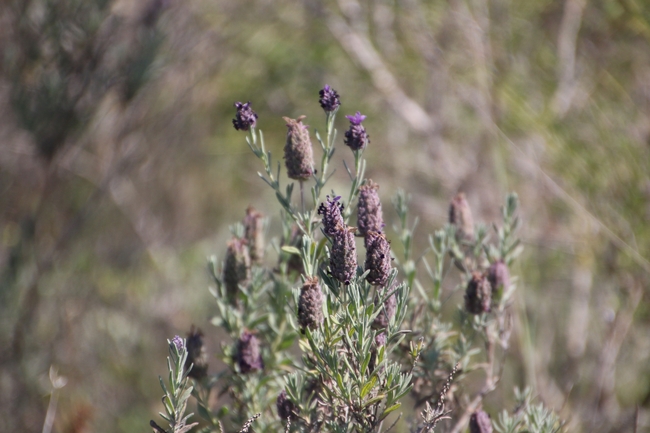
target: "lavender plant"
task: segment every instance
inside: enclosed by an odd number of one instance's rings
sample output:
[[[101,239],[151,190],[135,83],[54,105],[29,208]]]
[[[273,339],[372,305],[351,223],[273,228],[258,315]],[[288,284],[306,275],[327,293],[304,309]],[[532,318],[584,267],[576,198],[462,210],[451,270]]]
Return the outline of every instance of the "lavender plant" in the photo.
[[[168,385],[166,386],[161,376],[159,377],[160,383],[164,393],[162,400],[165,411],[159,415],[169,423],[170,432],[177,433],[185,433],[189,431],[199,423],[195,423],[187,424],[188,419],[194,414],[185,415],[186,408],[193,388],[189,383],[188,373],[191,369],[191,365],[187,370],[185,366],[188,354],[186,343],[182,338],[176,336],[170,341],[168,341],[170,355],[167,360],[169,375]],[[151,420],[150,425],[155,432],[162,433],[168,431],[158,425],[155,421]]]
[[[274,192],[281,209],[282,237],[264,246],[264,216],[249,207],[243,222],[233,225],[223,262],[212,257],[209,263],[217,314],[211,322],[230,338],[222,343],[220,358],[227,368],[215,375],[209,375],[200,331],[193,329],[176,356],[183,358],[175,368],[186,368],[194,382],[193,395],[204,423],[203,432],[244,429],[260,416],[254,427],[260,432],[293,431],[347,433],[384,433],[394,429],[407,396],[421,412],[421,419],[410,423],[411,432],[426,433],[440,426],[443,432],[493,432],[492,418],[481,408],[484,397],[498,387],[511,331],[511,309],[517,281],[508,271],[522,249],[515,235],[520,220],[516,217],[517,195],[507,196],[500,226],[494,224],[494,235],[483,225],[475,225],[467,199],[461,192],[450,202],[449,223],[429,236],[429,248],[416,257],[412,249],[417,220],[410,222],[407,193],[399,192],[393,202],[399,220],[395,228],[399,255],[393,252],[384,224],[378,184],[366,178],[364,153],[370,143],[361,112],[347,117],[351,124],[344,137],[355,161],[352,168],[346,164],[351,187],[344,197],[333,191],[323,198],[336,139],[335,118],[341,105],[338,93],[326,85],[320,92],[320,103],[325,113],[325,136],[314,133],[322,154],[317,168],[310,134],[303,115],[297,119],[284,118],[288,128],[283,158],[290,183],[281,184],[282,163],[275,168],[251,104],[236,103],[235,129],[247,132],[247,144],[265,168],[259,175]],[[502,432],[559,431],[563,426],[551,411],[530,404],[531,392],[517,393],[518,407],[512,415],[502,412],[497,429]],[[484,383],[476,393],[469,393],[458,386],[472,371],[483,370]],[[464,297],[453,320],[447,320],[443,309],[455,307],[450,299],[463,290]],[[364,239],[365,260],[358,260],[357,237]],[[449,282],[452,263],[460,272],[457,285]],[[270,265],[266,251],[274,249],[279,261]],[[178,411],[173,403],[168,409],[169,425]],[[300,198],[293,197],[295,182],[299,182]],[[305,197],[305,185],[310,185],[311,197]],[[355,210],[357,227],[349,225]],[[219,397],[219,405],[211,404],[211,396]],[[176,381],[173,390],[186,385]]]

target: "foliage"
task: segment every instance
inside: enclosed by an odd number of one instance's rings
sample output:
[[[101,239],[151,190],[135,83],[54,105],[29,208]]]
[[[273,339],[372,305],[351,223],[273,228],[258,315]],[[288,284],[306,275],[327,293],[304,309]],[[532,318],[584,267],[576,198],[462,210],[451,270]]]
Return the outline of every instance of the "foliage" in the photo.
[[[497,239],[493,244],[486,226],[474,229],[469,207],[461,194],[451,204],[449,225],[429,236],[430,248],[416,260],[424,263],[432,285],[419,280],[411,246],[415,226],[408,227],[408,197],[401,191],[394,201],[401,223],[402,254],[395,269],[388,263],[385,284],[370,284],[370,272],[381,273],[383,265],[369,259],[371,231],[365,234],[367,256],[365,266],[357,266],[356,245],[343,242],[344,258],[338,257],[341,237],[354,230],[347,225],[355,208],[359,214],[382,221],[381,204],[368,208],[369,200],[354,204],[364,183],[365,161],[362,148],[353,149],[354,169],[347,169],[351,184],[346,208],[334,190],[324,203],[320,198],[328,178],[327,167],[334,153],[335,130],[333,126],[338,107],[325,112],[326,139],[315,133],[323,154],[318,174],[314,173],[310,206],[305,203],[303,178],[299,179],[300,201],[292,200],[295,181],[282,188],[280,181],[281,163],[274,172],[271,155],[266,149],[262,132],[256,129],[257,116],[250,112],[250,104],[237,104],[236,128],[248,130],[247,143],[264,165],[265,173],[257,173],[276,194],[284,226],[295,225],[301,236],[299,247],[292,246],[287,238],[282,242],[280,262],[270,267],[250,262],[247,250],[255,234],[239,223],[231,228],[233,237],[220,270],[215,258],[210,259],[209,267],[215,286],[212,290],[219,313],[212,323],[227,333],[233,343],[222,343],[222,360],[228,368],[215,376],[198,380],[196,393],[200,413],[209,424],[204,431],[221,429],[221,420],[227,420],[227,429],[241,425],[253,412],[262,414],[257,424],[259,431],[268,433],[280,429],[271,407],[277,406],[278,416],[288,430],[369,433],[379,432],[402,407],[404,398],[411,395],[417,408],[426,405],[421,426],[410,427],[423,433],[433,430],[439,421],[450,431],[461,431],[472,414],[480,409],[482,399],[497,388],[502,370],[496,350],[507,351],[512,327],[510,312],[516,287],[507,271],[522,250],[515,233],[519,224],[517,195],[509,195],[503,208],[503,225],[494,227]],[[531,408],[521,420],[504,419],[509,431],[524,423],[556,425],[555,415],[540,406]],[[458,382],[476,370],[482,370],[486,380],[481,390],[462,404]],[[465,288],[465,308],[459,308],[456,320],[450,322],[443,320],[443,298]],[[232,402],[213,410],[207,402],[212,387],[229,396]],[[352,261],[354,272],[351,278],[333,272],[339,260]],[[460,270],[460,281],[450,286],[447,267],[453,264]],[[289,119],[288,143],[295,143],[295,122]],[[287,265],[290,258],[298,256],[302,264],[296,271]],[[350,117],[351,129],[360,128],[359,113]],[[296,339],[302,355],[302,363],[293,356]],[[309,137],[300,135],[301,146],[311,145]],[[311,151],[302,153],[304,160],[312,163]],[[482,296],[478,309],[473,307],[476,296]],[[310,321],[297,320],[301,314],[313,317]],[[427,256],[433,256],[433,266],[428,265]],[[477,292],[476,283],[488,291]],[[241,118],[251,118],[251,123],[242,123]],[[452,387],[452,375],[458,373]]]
[[[142,428],[159,399],[153,371],[164,371],[167,346],[159,343],[196,323],[206,330],[216,309],[202,291],[207,276],[195,271],[205,256],[218,252],[218,276],[229,226],[250,203],[269,216],[269,230],[278,237],[263,267],[272,269],[278,254],[286,258],[277,266],[300,267],[300,256],[282,251],[280,245],[302,248],[302,236],[291,218],[276,218],[275,199],[250,173],[262,169],[231,126],[232,101],[252,98],[264,129],[265,149],[280,158],[286,132],[281,116],[316,118],[321,109],[313,100],[323,81],[334,85],[344,96],[345,115],[362,110],[371,141],[364,153],[368,176],[378,183],[385,206],[401,186],[411,197],[405,223],[386,205],[386,231],[399,273],[397,279],[410,287],[410,299],[424,289],[440,313],[441,333],[460,331],[455,305],[463,304],[462,276],[446,258],[439,283],[430,279],[438,264],[428,236],[444,226],[450,197],[463,189],[477,221],[499,221],[499,209],[506,192],[515,190],[520,200],[517,213],[523,222],[517,234],[525,250],[510,270],[518,276],[511,310],[513,330],[505,356],[497,343],[497,365],[504,365],[498,388],[484,399],[483,409],[493,415],[515,404],[510,388],[532,384],[537,400],[559,412],[571,431],[606,433],[648,428],[650,362],[648,304],[650,241],[650,169],[649,14],[644,2],[559,0],[516,2],[502,0],[453,2],[327,0],[322,2],[198,0],[97,1],[8,0],[0,3],[0,138],[0,342],[6,349],[0,356],[0,431],[129,432]],[[323,195],[334,189],[347,204],[350,186],[343,159],[354,174],[354,161],[343,144],[345,117],[334,120],[340,133]],[[474,395],[486,382],[481,368],[452,385],[454,395]],[[215,372],[226,368],[213,358],[226,334],[206,332],[205,351]],[[51,394],[46,372],[58,369],[69,383]],[[231,401],[216,387],[205,402],[215,410]],[[452,366],[449,359],[436,375],[438,385],[422,395],[433,395]],[[403,401],[404,420],[414,419],[409,398]],[[297,184],[291,202],[301,211]],[[497,236],[490,227],[491,243],[498,250]],[[296,364],[302,364],[297,349],[291,353]],[[405,257],[402,236],[412,251]],[[471,348],[485,349],[479,338]],[[468,404],[451,399],[446,405]],[[470,358],[482,361],[483,351]]]

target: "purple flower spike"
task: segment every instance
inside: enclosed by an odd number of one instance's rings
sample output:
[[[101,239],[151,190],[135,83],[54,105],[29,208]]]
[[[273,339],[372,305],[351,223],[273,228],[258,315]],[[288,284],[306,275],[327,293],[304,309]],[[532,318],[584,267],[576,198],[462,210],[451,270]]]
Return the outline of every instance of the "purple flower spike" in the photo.
[[[255,127],[258,116],[252,109],[250,102],[244,104],[240,102],[236,102],[234,105],[237,109],[236,117],[233,120],[233,124],[236,130],[248,131],[251,127]]]
[[[347,115],[346,117],[350,122],[350,128],[345,133],[345,144],[354,151],[363,150],[369,142],[369,136],[361,122],[367,117],[358,112],[354,115]]]

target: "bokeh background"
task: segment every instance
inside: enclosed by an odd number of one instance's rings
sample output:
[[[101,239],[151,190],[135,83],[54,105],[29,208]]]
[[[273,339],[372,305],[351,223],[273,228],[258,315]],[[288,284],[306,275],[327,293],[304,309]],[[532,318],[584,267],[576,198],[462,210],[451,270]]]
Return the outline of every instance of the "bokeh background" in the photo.
[[[516,328],[500,391],[485,402],[490,414],[510,408],[512,386],[530,383],[541,401],[560,412],[575,432],[641,431],[650,424],[650,3],[642,0],[450,0],[289,1],[285,0],[4,0],[0,10],[0,431],[41,432],[52,388],[48,373],[52,365],[68,380],[59,393],[54,432],[144,432],[161,407],[157,375],[165,373],[166,340],[196,324],[206,331],[210,353],[220,350],[209,321],[214,311],[207,288],[206,255],[223,255],[229,225],[241,219],[250,203],[268,215],[277,227],[279,206],[256,173],[261,167],[231,123],[234,101],[252,101],[269,148],[279,161],[286,131],[281,116],[306,115],[311,128],[323,130],[324,116],[318,104],[318,90],[328,83],[342,95],[341,115],[362,111],[372,140],[367,152],[368,176],[380,184],[387,221],[396,220],[389,201],[400,186],[409,193],[421,240],[445,223],[448,203],[456,192],[465,190],[478,222],[497,221],[507,191],[519,193],[525,254],[513,273],[519,277]],[[341,161],[352,157],[342,143],[346,120],[339,115],[335,184],[346,180]]]

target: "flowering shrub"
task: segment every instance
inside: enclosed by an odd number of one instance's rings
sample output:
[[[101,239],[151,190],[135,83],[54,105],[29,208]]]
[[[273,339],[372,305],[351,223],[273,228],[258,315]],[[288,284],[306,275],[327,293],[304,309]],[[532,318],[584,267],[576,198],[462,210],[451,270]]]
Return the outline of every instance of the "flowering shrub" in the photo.
[[[310,134],[302,116],[297,119],[284,118],[288,128],[284,159],[288,178],[298,182],[300,197],[294,197],[295,181],[283,186],[280,179],[281,163],[275,171],[251,104],[236,103],[235,129],[247,132],[248,146],[265,167],[260,176],[274,191],[281,208],[282,236],[264,247],[264,216],[250,207],[242,224],[234,224],[223,262],[213,257],[209,264],[217,313],[212,323],[230,336],[231,343],[223,342],[220,358],[228,367],[217,375],[207,375],[207,359],[200,330],[192,329],[187,342],[176,336],[170,344],[170,386],[163,385],[168,431],[151,421],[155,431],[184,432],[193,427],[184,411],[191,395],[196,401],[203,431],[245,431],[252,427],[258,432],[297,431],[347,433],[387,432],[396,427],[404,404],[410,404],[420,411],[420,418],[408,420],[403,429],[424,433],[438,429],[451,432],[557,432],[563,425],[553,413],[531,402],[531,390],[515,391],[516,408],[492,417],[482,408],[483,398],[497,388],[512,329],[511,310],[517,280],[508,271],[522,249],[517,238],[517,195],[506,197],[501,223],[492,235],[486,226],[475,225],[468,202],[462,192],[451,200],[448,225],[429,235],[429,250],[416,256],[411,249],[416,223],[410,224],[407,194],[399,192],[393,203],[400,222],[394,227],[400,254],[392,253],[376,182],[365,178],[364,151],[371,151],[362,113],[346,116],[351,123],[344,139],[354,158],[354,166],[348,170],[351,185],[346,197],[335,192],[323,198],[337,133],[333,125],[341,104],[338,93],[327,85],[320,92],[320,104],[325,112],[325,135],[314,134],[323,155],[316,167]],[[483,371],[483,387],[473,392],[460,385],[470,373]],[[456,306],[446,301],[457,291],[464,291],[464,304]],[[357,238],[363,238],[365,260],[358,260]],[[272,264],[264,252],[273,248],[280,259]],[[446,310],[458,309],[453,321],[443,320]],[[450,274],[454,267],[459,271],[454,283]],[[214,404],[209,396],[218,396],[221,404]],[[310,187],[311,195],[305,198],[305,187]]]

